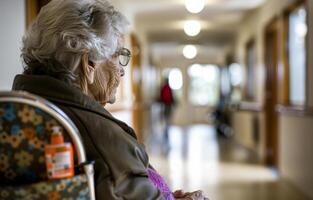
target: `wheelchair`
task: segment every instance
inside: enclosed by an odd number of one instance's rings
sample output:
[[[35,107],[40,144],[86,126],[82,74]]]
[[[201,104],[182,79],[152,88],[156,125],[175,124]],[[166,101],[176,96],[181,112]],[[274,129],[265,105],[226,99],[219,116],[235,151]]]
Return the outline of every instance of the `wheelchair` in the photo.
[[[35,95],[24,92],[16,91],[9,91],[5,92],[0,92],[0,200],[55,200],[59,199],[66,200],[95,200],[94,175],[93,163],[87,161],[85,150],[78,130],[72,121],[66,116],[64,112],[51,103],[44,99]],[[55,126],[61,127],[64,137],[64,141],[72,144],[74,151],[75,174],[72,177],[52,180],[48,178],[45,157],[45,146],[49,144],[51,133],[51,128]]]

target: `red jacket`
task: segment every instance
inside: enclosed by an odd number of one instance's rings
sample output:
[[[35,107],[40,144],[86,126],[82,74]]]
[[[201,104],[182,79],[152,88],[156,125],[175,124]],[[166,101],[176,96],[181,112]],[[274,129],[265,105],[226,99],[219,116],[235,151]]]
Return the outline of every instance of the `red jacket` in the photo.
[[[174,101],[172,91],[169,85],[170,84],[165,84],[161,89],[160,99],[162,103],[166,104],[168,105],[173,104]]]

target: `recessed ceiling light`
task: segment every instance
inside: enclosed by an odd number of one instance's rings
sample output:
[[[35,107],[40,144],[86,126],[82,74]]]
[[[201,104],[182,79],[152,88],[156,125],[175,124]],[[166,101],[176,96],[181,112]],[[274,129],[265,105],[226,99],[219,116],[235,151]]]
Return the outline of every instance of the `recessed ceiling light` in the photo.
[[[205,3],[204,0],[185,0],[185,6],[188,11],[192,13],[197,13],[201,12],[204,8]]]
[[[184,57],[188,59],[192,59],[196,57],[198,52],[196,47],[193,45],[186,45],[183,49],[183,53]]]
[[[201,25],[199,21],[193,20],[188,20],[190,21],[186,21],[184,25],[184,32],[189,36],[195,36],[199,34],[201,30]]]

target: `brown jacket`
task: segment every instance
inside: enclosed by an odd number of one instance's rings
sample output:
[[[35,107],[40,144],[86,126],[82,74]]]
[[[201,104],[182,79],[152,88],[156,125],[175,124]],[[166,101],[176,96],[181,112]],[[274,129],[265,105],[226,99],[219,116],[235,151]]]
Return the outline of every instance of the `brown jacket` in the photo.
[[[149,164],[148,156],[143,146],[137,142],[136,136],[132,128],[115,118],[97,102],[91,98],[85,95],[78,89],[54,78],[47,76],[37,75],[17,75],[14,81],[13,90],[23,90],[43,97],[52,102],[65,112],[73,121],[79,130],[86,150],[88,160],[95,160],[95,174],[96,196],[97,200],[122,199],[138,200],[155,199],[164,199],[159,190],[149,181],[146,170]]]

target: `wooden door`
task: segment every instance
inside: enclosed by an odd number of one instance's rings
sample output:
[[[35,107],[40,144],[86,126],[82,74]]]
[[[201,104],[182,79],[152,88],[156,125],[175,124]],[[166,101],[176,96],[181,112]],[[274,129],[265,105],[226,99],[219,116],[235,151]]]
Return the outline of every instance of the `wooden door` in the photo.
[[[135,131],[137,135],[139,142],[143,143],[143,119],[144,121],[143,114],[144,109],[143,107],[142,96],[141,91],[142,93],[141,80],[141,61],[140,46],[139,42],[137,38],[134,34],[131,34],[131,49],[132,53],[131,66],[131,75],[132,93],[134,98],[133,101],[132,116],[133,124],[132,124]]]
[[[278,36],[279,32],[278,27],[278,21],[274,20],[266,29],[265,36],[265,63],[266,67],[265,100],[265,119],[266,129],[265,127],[266,133],[266,154],[265,161],[268,166],[278,167],[278,115],[275,108],[277,104],[278,100],[278,91],[277,87],[278,83],[278,75],[279,51],[279,40]]]
[[[49,0],[26,0],[26,23],[27,27],[29,27],[35,18],[36,18],[40,11],[40,9],[48,3],[51,1]]]

